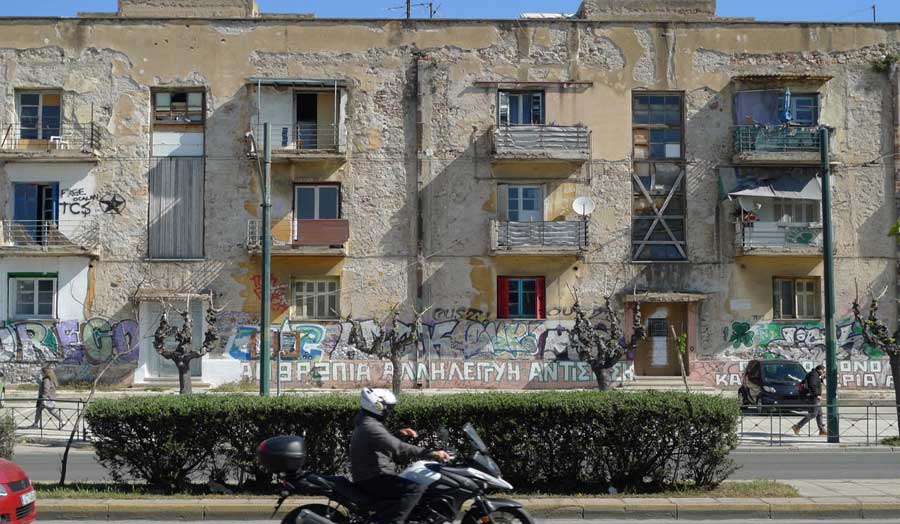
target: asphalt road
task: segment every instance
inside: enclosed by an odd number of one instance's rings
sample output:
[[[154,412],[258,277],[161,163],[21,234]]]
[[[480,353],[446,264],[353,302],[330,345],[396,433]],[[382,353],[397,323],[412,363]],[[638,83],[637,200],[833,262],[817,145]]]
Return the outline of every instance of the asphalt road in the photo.
[[[834,480],[845,479],[889,479],[900,478],[900,453],[863,451],[803,452],[767,452],[755,450],[749,453],[736,452],[732,455],[739,468],[730,478],[739,480],[754,479],[801,479]],[[62,448],[35,448],[18,448],[14,461],[26,470],[34,481],[58,481]],[[71,482],[109,480],[109,475],[96,461],[93,451],[76,449],[70,453],[67,480]]]
[[[90,521],[86,520],[76,521],[42,521],[41,524],[72,524],[72,522],[78,522],[82,524],[108,524],[117,522],[121,524],[147,524],[168,523],[168,521],[139,521],[135,520],[123,521]],[[537,519],[537,523],[570,524],[586,524],[590,522],[595,522],[605,524],[633,524],[636,520],[598,520],[594,521],[586,520],[554,520],[550,521]],[[897,520],[827,520],[832,524],[896,524]],[[660,524],[709,524],[710,520],[702,521],[672,520],[644,520],[640,522]],[[740,520],[740,524],[774,524],[775,520]],[[821,524],[822,521],[791,520],[787,521],[791,524]],[[202,521],[195,524],[233,524],[237,521]],[[260,521],[241,521],[242,524],[272,524],[275,520],[262,520]],[[190,522],[184,522],[181,524],[193,524]],[[736,521],[723,521],[727,522],[738,522]]]

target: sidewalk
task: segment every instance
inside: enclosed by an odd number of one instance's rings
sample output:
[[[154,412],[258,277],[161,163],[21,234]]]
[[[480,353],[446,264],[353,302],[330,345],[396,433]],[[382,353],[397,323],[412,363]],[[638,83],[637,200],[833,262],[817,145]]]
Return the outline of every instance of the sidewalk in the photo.
[[[796,498],[616,498],[538,498],[518,499],[535,518],[555,520],[568,519],[598,520],[611,519],[671,519],[688,520],[711,519],[769,519],[774,520],[839,518],[852,519],[891,519],[900,514],[900,478],[895,480],[831,481],[782,480],[798,488],[801,496]],[[181,520],[237,520],[268,519],[274,509],[275,497],[270,499],[182,499],[168,500],[150,499],[120,500],[40,499],[37,508],[42,519],[90,519],[99,520],[148,519],[168,521]],[[276,517],[280,518],[297,505],[323,501],[315,499],[291,498]]]

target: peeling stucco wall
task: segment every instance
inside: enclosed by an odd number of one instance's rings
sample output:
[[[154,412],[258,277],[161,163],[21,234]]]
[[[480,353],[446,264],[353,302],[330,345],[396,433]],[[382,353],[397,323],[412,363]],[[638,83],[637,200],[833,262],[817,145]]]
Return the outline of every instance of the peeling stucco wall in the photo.
[[[255,87],[246,85],[250,77],[332,79],[346,81],[346,160],[334,163],[276,163],[273,169],[274,222],[290,220],[295,182],[341,182],[342,215],[352,224],[345,257],[278,257],[272,266],[276,292],[289,304],[291,278],[339,275],[341,282],[340,314],[379,319],[393,303],[409,308],[415,303],[415,205],[420,197],[424,219],[423,301],[442,309],[472,308],[496,319],[496,277],[506,274],[546,276],[548,305],[563,312],[573,304],[569,287],[578,287],[585,301],[600,302],[602,294],[635,290],[688,291],[707,296],[699,306],[698,358],[724,359],[733,324],[771,321],[771,296],[765,289],[773,276],[821,274],[820,264],[787,258],[734,259],[734,229],[718,209],[718,167],[731,163],[733,76],[778,73],[829,75],[834,78],[812,88],[822,93],[822,123],[834,127],[834,205],[839,311],[851,303],[857,278],[861,288],[889,287],[888,297],[896,297],[896,249],[884,234],[897,215],[894,200],[894,97],[888,75],[874,71],[870,61],[900,51],[896,25],[758,24],[746,22],[640,23],[587,21],[318,21],[269,18],[248,20],[157,20],[134,18],[3,21],[0,38],[0,113],[5,121],[16,121],[16,89],[62,89],[64,117],[79,122],[96,121],[100,131],[99,161],[87,167],[94,193],[118,193],[128,202],[120,214],[98,214],[103,234],[94,279],[95,292],[84,318],[135,319],[135,294],[146,287],[194,293],[215,292],[217,304],[226,304],[229,330],[258,321],[258,258],[244,247],[248,220],[258,218],[260,194],[253,160],[246,157],[244,136],[257,114]],[[207,94],[205,260],[153,263],[146,260],[151,91],[152,87],[202,87]],[[637,90],[683,90],[686,110],[687,228],[688,264],[631,264],[631,93]],[[501,168],[492,165],[490,131],[497,114],[497,90],[476,81],[547,81],[547,121],[568,125],[582,123],[591,129],[592,160],[552,168],[526,162]],[[589,195],[598,205],[589,222],[589,249],[580,256],[491,256],[489,222],[497,216],[497,183],[532,182],[546,170],[558,169],[546,183],[545,218],[573,218],[571,200]],[[416,146],[415,52],[427,56],[429,117],[424,143],[429,167],[419,173]],[[10,176],[39,178],[48,172],[38,164],[0,164],[0,210],[10,219]],[[882,312],[896,316],[895,300],[885,300]],[[592,85],[563,86],[554,83],[575,79]],[[289,312],[281,308],[272,318],[279,324]],[[215,358],[229,358],[224,348]]]

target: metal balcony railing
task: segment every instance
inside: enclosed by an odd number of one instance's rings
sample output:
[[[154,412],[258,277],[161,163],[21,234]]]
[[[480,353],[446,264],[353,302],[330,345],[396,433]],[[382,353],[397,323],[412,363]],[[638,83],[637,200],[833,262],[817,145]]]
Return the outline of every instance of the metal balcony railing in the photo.
[[[539,248],[576,249],[580,250],[586,248],[588,244],[588,230],[586,221],[544,221],[522,222],[494,221],[497,247],[501,249],[532,247]]]
[[[763,153],[767,152],[780,153],[802,152],[807,153],[818,152],[820,148],[820,126],[809,127],[779,126],[760,126],[750,125],[733,127],[734,153]]]
[[[63,151],[80,152],[86,154],[92,154],[99,150],[101,145],[99,129],[95,122],[81,123],[62,121],[49,122],[45,120],[39,124],[31,125],[20,123],[8,123],[0,124],[0,152],[44,152]]]
[[[32,220],[12,220],[0,221],[0,247],[10,247],[27,249],[34,248],[46,250],[51,249],[62,250],[67,249],[80,250],[84,249],[89,250],[96,248],[99,244],[100,234],[98,220],[81,220],[42,221]]]
[[[276,247],[290,247],[313,246],[324,247],[341,246],[349,240],[349,221],[345,219],[323,219],[321,220],[296,220],[292,221],[284,220],[274,223],[272,227],[272,244]],[[260,249],[262,240],[262,221],[258,219],[250,219],[247,225],[247,246],[251,249]]]
[[[278,124],[273,122],[270,126],[270,142],[273,151],[289,151],[293,152],[316,151],[339,152],[343,149],[340,138],[340,124],[321,125],[308,123]],[[255,130],[258,142],[258,147],[263,147],[264,126],[258,125]]]
[[[583,126],[531,125],[524,125],[520,126],[494,126],[492,134],[495,153],[534,152],[538,151],[582,153],[587,154],[590,148],[590,128]]]
[[[822,248],[822,226],[818,224],[802,223],[768,222],[738,222],[736,226],[737,236],[741,248],[746,251],[757,249],[782,250],[787,251],[810,248]]]

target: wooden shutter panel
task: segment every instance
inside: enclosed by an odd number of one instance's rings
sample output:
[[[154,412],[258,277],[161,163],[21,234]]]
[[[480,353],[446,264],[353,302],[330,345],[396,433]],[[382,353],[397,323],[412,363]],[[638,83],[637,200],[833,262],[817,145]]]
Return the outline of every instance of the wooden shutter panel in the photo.
[[[545,277],[535,277],[536,303],[536,311],[535,318],[539,319],[543,319],[546,317],[545,296]]]
[[[508,184],[499,184],[497,187],[497,218],[501,221],[509,221],[508,212]]]
[[[148,227],[148,254],[150,258],[163,259],[185,259],[202,258],[204,253],[203,237],[204,225],[204,165],[203,158],[193,157],[161,157],[153,159],[149,176],[150,194],[150,213]]]
[[[498,277],[497,296],[497,318],[500,319],[509,318],[509,281],[508,277]]]

